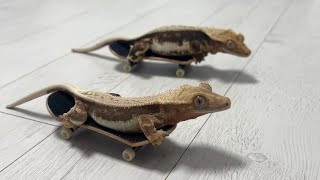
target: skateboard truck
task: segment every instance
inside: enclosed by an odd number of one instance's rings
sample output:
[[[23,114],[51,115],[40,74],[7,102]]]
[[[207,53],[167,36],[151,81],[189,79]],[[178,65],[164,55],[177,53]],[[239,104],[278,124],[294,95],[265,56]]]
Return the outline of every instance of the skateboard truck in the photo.
[[[123,159],[127,161],[131,161],[135,158],[136,154],[136,152],[143,146],[139,146],[135,147],[131,147],[124,150],[123,149],[122,155]],[[76,129],[63,127],[62,128],[60,132],[60,137],[67,140],[71,138],[73,133]]]

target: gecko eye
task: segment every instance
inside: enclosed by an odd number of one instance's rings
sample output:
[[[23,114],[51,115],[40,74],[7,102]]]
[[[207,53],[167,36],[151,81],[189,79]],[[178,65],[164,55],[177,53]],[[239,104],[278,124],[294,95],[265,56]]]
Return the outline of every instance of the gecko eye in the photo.
[[[204,97],[200,96],[196,96],[196,99],[195,97],[194,102],[195,106],[200,107],[200,108],[205,106],[206,104],[206,99]]]
[[[226,44],[229,50],[230,49],[234,49],[235,47],[235,43],[231,40],[227,41],[227,44]]]

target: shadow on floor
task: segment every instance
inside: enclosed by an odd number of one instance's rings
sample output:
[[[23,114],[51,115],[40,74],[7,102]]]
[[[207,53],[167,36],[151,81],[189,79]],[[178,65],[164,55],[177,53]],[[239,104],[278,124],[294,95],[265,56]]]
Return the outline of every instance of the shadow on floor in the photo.
[[[208,65],[193,65],[187,68],[186,75],[181,78],[190,79],[195,79],[205,81],[216,79],[224,82],[229,83],[233,82],[241,84],[241,83],[246,84],[255,84],[259,81],[253,76],[243,71],[232,69],[228,69],[224,70],[222,69],[218,69],[212,66]],[[133,75],[148,79],[153,76],[157,76],[176,77],[175,73],[178,66],[174,64],[166,63],[145,62],[137,67],[132,73]],[[122,69],[122,64],[120,64],[116,67],[119,71],[121,67]],[[235,80],[235,77],[239,75],[239,72],[242,77]]]
[[[205,81],[213,79],[217,79],[227,83],[235,81],[235,83],[251,84],[255,84],[259,82],[254,76],[244,71],[233,69],[218,69],[212,66],[208,65],[197,65],[193,64],[191,67],[187,68],[186,76],[182,78],[191,79],[196,79]],[[143,63],[138,65],[133,71],[132,73],[134,76],[138,76],[144,78],[149,79],[155,76],[176,77],[175,73],[178,65],[171,63],[161,63],[153,61],[144,61]],[[92,53],[88,53],[84,55],[86,55],[118,62],[118,63],[115,67],[116,70],[120,72],[124,72],[123,67],[125,61],[114,57]],[[241,78],[234,79],[239,75],[241,75]]]
[[[227,151],[213,147],[207,146],[198,146],[197,145],[189,147],[187,154],[192,154],[193,159],[187,158],[187,160],[180,162],[179,166],[185,166],[193,170],[213,171],[217,172],[241,168],[245,166],[245,164],[241,157]],[[110,158],[126,163],[121,154],[124,149],[129,147],[110,138],[94,132],[84,129],[78,129],[70,140],[72,147],[77,148],[84,153],[84,161],[85,161],[95,154],[101,154],[99,161],[110,161]],[[130,164],[146,169],[155,170],[165,173],[169,173],[179,159],[181,155],[185,150],[186,147],[176,143],[169,136],[160,147],[153,147],[150,145],[146,145],[137,152],[136,157]],[[54,134],[58,136],[60,129]],[[89,151],[83,146],[90,147]]]

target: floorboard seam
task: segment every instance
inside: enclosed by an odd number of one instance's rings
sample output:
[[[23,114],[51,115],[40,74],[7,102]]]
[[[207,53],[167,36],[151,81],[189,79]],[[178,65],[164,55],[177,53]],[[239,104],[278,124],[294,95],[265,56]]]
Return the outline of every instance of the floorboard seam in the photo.
[[[40,141],[37,143],[32,147],[21,155],[16,159],[9,164],[7,166],[0,170],[0,174],[2,172],[18,160],[33,149],[34,148],[46,139],[58,130],[60,128],[58,128],[55,130]]]
[[[121,29],[124,28],[130,24],[131,24],[146,16],[159,10],[166,6],[168,3],[168,1],[167,0],[164,4],[160,5],[157,7],[150,9],[152,10],[147,11],[133,20],[115,29],[114,30],[102,35],[97,38],[96,38],[88,43],[84,43],[87,44],[96,41],[96,40]],[[0,89],[5,87],[21,79],[46,66],[52,63],[57,61],[62,58],[72,53],[69,52],[59,57],[54,59],[46,64],[43,65],[37,68],[36,68],[30,72],[25,74],[10,82],[2,86],[0,86]],[[42,142],[58,130],[60,128],[57,128],[57,129],[44,138],[28,150],[5,167],[4,168],[0,170],[0,172],[2,172],[9,167],[18,160]],[[12,114],[1,111],[0,112],[1,113],[29,120],[45,124],[49,125],[54,126],[54,125],[47,123],[28,118]],[[118,84],[113,88],[111,90],[113,89],[123,82],[123,81],[127,80],[130,76],[129,76],[126,78]],[[73,169],[71,168],[70,167],[70,171],[67,172],[62,178],[63,178]],[[90,149],[89,147],[88,152]],[[78,159],[81,160],[82,158]]]
[[[117,31],[122,29],[131,24],[148,15],[149,14],[151,14],[161,9],[168,4],[168,2],[167,0],[164,4],[160,5],[157,7],[150,9],[152,10],[147,11],[140,16],[137,17],[131,21],[125,24],[118,27],[111,31],[100,36],[99,36],[93,40],[89,41],[91,42],[84,43],[83,47],[84,46],[93,42],[95,42],[103,37],[104,37]],[[72,54],[70,50],[69,52],[62,55],[56,58],[55,58],[47,63],[38,67],[23,75],[22,75],[14,80],[4,84],[5,85],[0,86],[0,90],[1,89],[23,78],[39,70],[44,67],[57,61],[71,54]],[[81,45],[80,47],[82,47]]]
[[[243,67],[239,73],[237,74],[235,78],[230,85],[224,94],[224,96],[228,93],[230,89],[238,78],[239,78],[240,75],[244,70],[247,66],[252,60],[254,56],[259,50],[259,49],[264,42],[265,40],[268,36],[273,30],[274,28],[278,23],[281,18],[287,11],[292,4],[293,0],[291,0],[287,7],[283,9],[274,23],[261,42],[248,61]],[[201,127],[188,145],[187,147],[179,158],[178,160],[173,167],[166,177],[165,179],[167,179],[175,168],[186,152],[197,136],[205,125],[212,115],[213,114],[210,114]]]
[[[275,22],[267,33],[263,40],[261,42],[258,46],[256,50],[252,55],[248,61],[243,67],[240,72],[238,72],[231,84],[226,91],[224,95],[226,95],[233,86],[236,81],[240,76],[241,74],[250,63],[259,50],[260,48],[264,43],[266,39],[276,26],[280,20],[290,7],[293,3],[292,4],[293,0],[291,0],[288,6],[281,12],[279,16],[276,20]]]
[[[83,157],[89,152],[90,148],[88,148],[88,150],[83,154],[84,155],[80,157],[72,166],[60,179],[60,180],[65,179],[65,178],[72,170],[75,166],[76,165],[77,165],[80,160],[82,160]]]
[[[88,11],[83,11],[76,14],[72,15],[69,17],[61,21],[56,23],[56,24],[46,26],[41,29],[37,31],[30,32],[15,39],[7,41],[7,42],[0,43],[0,47],[3,46],[10,45],[8,44],[16,43],[24,39],[31,37],[36,34],[39,33],[45,32],[45,31],[54,29],[56,28],[63,23],[67,23],[72,20],[76,17],[80,17],[89,13]]]
[[[34,121],[35,122],[44,124],[52,126],[58,127],[61,125],[56,125],[41,121],[30,118],[25,117],[9,113],[1,111],[0,112],[0,113],[5,114],[7,115],[16,117],[24,119],[30,121]]]

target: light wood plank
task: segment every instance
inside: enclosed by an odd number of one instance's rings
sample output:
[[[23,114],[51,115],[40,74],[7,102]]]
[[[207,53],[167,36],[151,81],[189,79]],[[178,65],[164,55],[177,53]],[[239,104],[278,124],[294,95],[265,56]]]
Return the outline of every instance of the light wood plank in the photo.
[[[83,88],[93,89],[104,91],[109,91],[117,85],[127,79],[132,74],[124,73],[122,70],[122,62],[114,58],[110,59],[106,59],[83,55],[84,54],[71,54],[31,74],[20,80],[1,89],[0,94],[6,94],[6,96],[0,96],[1,106],[1,111],[23,116],[56,125],[60,124],[49,117],[45,107],[43,98],[26,104],[22,106],[23,110],[11,110],[5,109],[5,105],[28,93],[48,85],[66,82],[78,85]],[[145,17],[134,23],[129,25],[122,29],[110,35],[108,37],[121,35],[135,36],[139,35],[150,29],[166,24],[176,24],[180,23],[184,24],[195,25],[200,21],[206,18],[212,14],[212,7],[217,6],[218,9],[220,6],[227,6],[228,2],[216,3],[212,2],[212,6],[204,7],[202,3],[191,2],[185,3],[183,8],[178,6],[179,2],[173,2],[174,4],[168,8],[164,8]],[[187,7],[201,10],[202,12],[195,15]],[[171,14],[174,12],[181,12],[169,19],[162,14]],[[110,55],[112,54],[105,49],[103,49],[97,53]],[[192,18],[185,19],[184,17],[191,16],[192,14]]]
[[[171,174],[168,179],[226,179],[320,179],[320,157],[319,153],[320,145],[319,117],[320,101],[320,84],[318,79],[320,60],[319,62],[320,53],[317,49],[320,45],[319,37],[320,23],[314,23],[316,18],[320,16],[320,0],[317,1],[295,1],[288,10],[265,41],[254,58],[246,68],[245,72],[252,74],[259,80],[259,84],[245,84],[235,83],[227,94],[232,99],[232,109],[226,113],[214,115],[210,118]],[[204,147],[218,152],[214,153],[207,152],[203,153],[199,150]],[[185,168],[186,164],[198,163],[195,167]],[[243,80],[246,78],[241,74],[238,80]]]
[[[32,121],[25,119],[13,116],[0,113],[0,172],[8,166],[18,158],[31,149],[48,136],[57,129],[54,126]],[[1,180],[1,173],[0,178]]]
[[[65,168],[65,166],[70,167],[77,163],[85,154],[87,152],[90,145],[90,138],[96,139],[88,133],[82,135],[78,135],[70,141],[62,140],[59,136],[59,131],[57,131],[40,143],[28,152],[26,154],[34,156],[32,159],[25,159],[26,155],[17,160],[14,164],[18,163],[20,170],[17,169],[14,175],[16,177],[10,177],[13,175],[7,173],[11,169],[12,165],[5,169],[0,175],[1,179],[7,179],[11,178],[16,179],[32,179],[34,177],[39,177],[36,179],[50,179],[48,178],[56,179],[60,178],[69,171],[69,168]],[[47,161],[53,162],[52,164],[48,164]],[[61,151],[61,147],[63,147],[63,151]],[[30,175],[32,171],[32,178]]]
[[[95,38],[109,33],[117,29],[130,22],[135,21],[138,17],[143,16],[147,13],[152,13],[151,10],[155,10],[165,3],[167,1],[159,1],[153,2],[145,0],[133,1],[104,1],[90,2],[94,5],[87,6],[86,13],[81,13],[77,16],[74,16],[70,19],[57,24],[55,27],[49,27],[42,31],[37,32],[22,39],[6,44],[0,45],[0,59],[3,59],[0,62],[0,87],[10,82],[11,82],[35,69],[47,64],[52,61],[69,53],[71,48],[90,42]],[[41,22],[49,19],[56,14],[54,13],[37,20]],[[8,31],[3,35],[10,37],[12,32],[15,37],[15,32]],[[86,3],[80,3],[79,6],[85,6]],[[22,33],[25,28],[19,27]],[[72,4],[66,3],[69,8]],[[47,7],[44,7],[44,14]],[[107,10],[105,8],[113,6]],[[73,4],[78,4],[78,2],[74,2]],[[52,10],[56,7],[53,5]],[[78,12],[84,12],[82,10]]]
[[[49,177],[60,178],[65,176],[66,179],[84,179],[103,178],[118,179],[122,178],[143,179],[149,178],[154,179],[162,179],[166,177],[193,138],[197,133],[208,116],[204,116],[194,121],[190,121],[182,123],[163,145],[155,149],[149,146],[144,148],[139,152],[135,161],[131,163],[127,163],[121,160],[121,151],[125,148],[111,140],[107,140],[103,137],[87,131],[76,134],[71,143],[76,147],[83,146],[85,143],[89,148],[79,148],[72,157],[71,163],[63,166],[55,163],[68,158],[69,156],[62,154],[58,159],[48,160],[44,163],[30,161],[35,157],[39,156],[44,157],[51,157],[53,153],[58,154],[50,150],[46,144],[54,143],[60,151],[64,152],[69,148],[62,144],[57,145],[54,135],[50,137],[36,148],[34,153],[29,153],[14,164],[8,169],[4,173],[6,177],[21,178],[17,171],[22,170],[27,172],[24,177],[36,178],[39,177]],[[214,84],[214,90],[220,93],[224,93],[230,85],[232,80],[243,67],[247,61],[245,60],[236,60],[234,57],[220,55],[218,56],[211,56],[206,63],[216,65],[218,78],[210,74],[206,76],[201,76],[199,81],[194,74],[199,75],[205,72],[200,72],[201,68],[192,68],[194,80],[191,75],[184,79],[175,78],[173,75],[163,74],[163,76],[148,76],[148,71],[156,71],[159,75],[162,67],[170,67],[172,70],[174,66],[164,65],[145,64],[145,69],[138,70],[137,75],[127,75],[128,79],[112,90],[125,96],[129,95],[132,96],[150,95],[170,88],[186,82],[193,84],[205,79]],[[275,3],[271,3],[267,1],[250,1],[250,4],[232,3],[218,3],[213,7],[217,7],[221,19],[214,19],[214,24],[227,24],[231,22],[239,24],[234,28],[246,30],[250,29],[251,37],[248,41],[254,51],[268,32],[281,13],[288,4],[289,0]],[[88,84],[87,87],[103,90],[109,90],[113,88],[106,83],[107,77],[103,77],[90,84],[82,79],[82,84]],[[223,152],[213,149],[205,147],[200,147],[195,149],[203,153],[219,154],[223,155]],[[38,163],[42,163],[40,168],[50,167],[51,170],[41,174],[32,169],[36,168]],[[26,76],[24,79],[15,84],[21,88],[33,80]],[[154,17],[149,20],[144,19],[140,22],[147,25],[154,23]],[[256,83],[247,73],[247,79],[241,83]],[[187,164],[185,170],[196,165],[194,162]],[[25,106],[22,108],[35,108],[36,104],[29,103],[29,107]],[[203,3],[196,3],[189,5],[196,8],[198,4],[203,4],[200,7],[204,8]],[[274,14],[267,16],[261,16],[272,10]],[[199,23],[201,16],[198,17],[200,18],[190,25]],[[32,167],[26,170],[25,163]],[[152,70],[146,68],[146,66],[154,66]],[[113,74],[122,74],[115,70]],[[34,73],[33,78],[40,74]],[[224,16],[230,22],[225,22]],[[206,73],[213,73],[209,69]],[[238,7],[242,10],[235,11]],[[255,41],[258,44],[250,44]],[[50,76],[49,81],[54,77]],[[199,168],[204,169],[207,167],[200,167]],[[242,14],[246,12],[247,16]],[[259,19],[255,17],[264,17]],[[79,141],[74,144],[73,141]],[[9,93],[8,89],[5,93]],[[174,22],[178,20],[171,20]]]
[[[4,1],[0,2],[0,6],[1,10],[0,15],[1,18],[0,25],[2,28],[0,30],[0,45],[8,44],[14,42],[21,41],[22,39],[39,32],[47,30],[49,28],[53,28],[62,23],[71,20],[76,17],[85,14],[95,6],[100,5],[106,5],[101,1],[96,0],[95,3],[83,1],[70,0],[61,2],[58,3],[52,0],[45,1],[33,0],[27,0],[23,1]],[[112,3],[110,0],[106,3]]]

